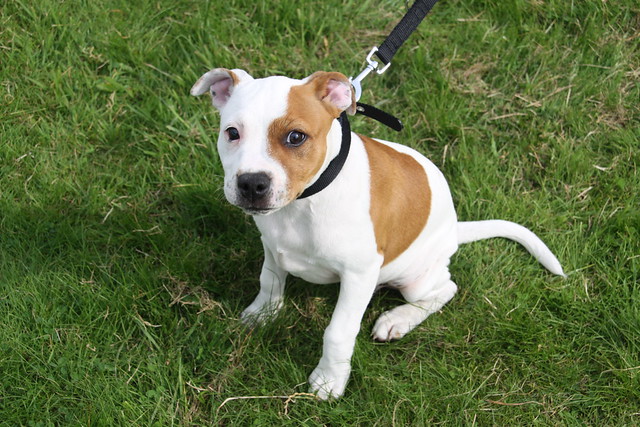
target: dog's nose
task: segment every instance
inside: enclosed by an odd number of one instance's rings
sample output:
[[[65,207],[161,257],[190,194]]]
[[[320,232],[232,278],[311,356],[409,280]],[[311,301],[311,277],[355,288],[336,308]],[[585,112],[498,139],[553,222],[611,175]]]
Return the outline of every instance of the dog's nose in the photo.
[[[271,179],[267,174],[263,172],[257,173],[246,173],[242,174],[237,177],[237,185],[241,196],[246,200],[254,202],[259,200],[265,197],[269,191],[271,186]]]

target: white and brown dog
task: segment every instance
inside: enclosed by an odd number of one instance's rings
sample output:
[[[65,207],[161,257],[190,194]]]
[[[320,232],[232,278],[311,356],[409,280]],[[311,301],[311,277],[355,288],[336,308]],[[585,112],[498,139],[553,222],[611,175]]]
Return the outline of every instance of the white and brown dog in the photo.
[[[408,303],[381,314],[374,326],[372,334],[376,340],[385,341],[401,338],[451,299],[458,288],[450,278],[449,263],[459,244],[491,237],[505,237],[519,242],[551,272],[564,276],[560,263],[542,241],[528,229],[511,222],[498,220],[458,222],[446,179],[433,163],[416,151],[402,145],[373,139],[350,132],[344,120],[336,120],[345,112],[353,114],[356,106],[349,80],[338,72],[317,72],[301,81],[279,76],[255,79],[242,70],[213,69],[202,76],[190,91],[196,96],[209,92],[214,106],[220,111],[219,155],[225,172],[224,191],[228,201],[253,216],[260,231],[264,254],[259,294],[241,316],[247,322],[265,322],[282,307],[286,276],[291,274],[313,283],[324,284],[340,282],[340,292],[336,307],[325,333],[322,357],[309,379],[311,390],[323,399],[342,396],[350,373],[350,361],[363,315],[375,290],[382,285],[398,289]],[[325,189],[307,197],[299,197],[323,179]],[[327,179],[326,171],[337,157],[343,165]]]

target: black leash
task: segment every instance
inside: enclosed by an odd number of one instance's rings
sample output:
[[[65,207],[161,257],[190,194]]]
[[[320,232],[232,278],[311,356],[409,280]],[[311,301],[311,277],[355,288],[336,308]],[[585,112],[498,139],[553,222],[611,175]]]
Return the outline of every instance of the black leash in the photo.
[[[438,0],[416,0],[416,1],[379,47],[373,47],[366,58],[367,65],[363,71],[356,77],[350,79],[355,91],[355,96],[357,102],[362,93],[361,81],[370,73],[375,70],[378,75],[384,73],[391,64],[391,60],[401,46],[415,30],[433,7]],[[389,114],[372,106],[358,102],[357,112],[374,119],[397,131],[402,130],[403,126],[400,120]],[[378,62],[372,59],[374,54],[382,61],[383,67],[378,69],[379,65]]]
[[[389,64],[397,51],[415,30],[432,8],[436,4],[437,0],[417,0],[411,7],[402,19],[378,48],[375,54],[382,62],[385,66]]]
[[[365,116],[373,119],[387,126],[394,130],[400,132],[403,128],[403,124],[399,119],[392,115],[373,106],[359,102],[357,102],[356,113],[361,114]]]

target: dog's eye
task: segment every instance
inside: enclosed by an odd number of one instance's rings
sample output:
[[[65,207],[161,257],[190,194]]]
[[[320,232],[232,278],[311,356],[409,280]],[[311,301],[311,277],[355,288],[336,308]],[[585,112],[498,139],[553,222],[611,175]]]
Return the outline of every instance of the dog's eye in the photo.
[[[307,135],[299,131],[296,130],[292,131],[287,135],[286,141],[286,145],[296,147],[301,145],[306,141],[307,137]]]
[[[241,138],[238,130],[237,129],[233,127],[230,127],[226,129],[227,136],[230,142],[231,141],[235,141]]]

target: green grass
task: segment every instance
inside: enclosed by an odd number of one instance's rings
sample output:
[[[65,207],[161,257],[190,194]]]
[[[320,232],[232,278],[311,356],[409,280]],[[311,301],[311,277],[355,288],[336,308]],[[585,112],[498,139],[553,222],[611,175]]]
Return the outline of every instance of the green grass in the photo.
[[[412,145],[433,159],[448,177],[461,219],[503,218],[520,222],[537,232],[556,253],[570,276],[564,281],[549,274],[516,244],[500,240],[465,245],[452,260],[451,271],[461,290],[451,303],[404,339],[392,344],[373,344],[367,334],[380,312],[399,303],[399,294],[377,293],[367,313],[354,355],[352,377],[342,400],[324,403],[300,395],[290,402],[277,398],[224,400],[242,396],[284,396],[307,392],[305,381],[320,356],[321,338],[337,296],[337,289],[291,281],[284,311],[272,325],[248,332],[237,318],[256,293],[262,250],[251,220],[225,202],[221,189],[222,171],[214,149],[218,122],[207,101],[187,96],[192,83],[210,67],[244,68],[256,77],[279,73],[299,78],[321,69],[357,74],[370,47],[379,43],[407,9],[402,1],[140,1],[11,1],[0,2],[0,424],[15,425],[409,425],[640,424],[640,178],[638,172],[640,129],[640,8],[634,0],[608,1],[442,1],[402,49],[385,75],[367,78],[363,99],[400,116],[408,127],[398,135],[367,119],[353,119],[355,131]]]

